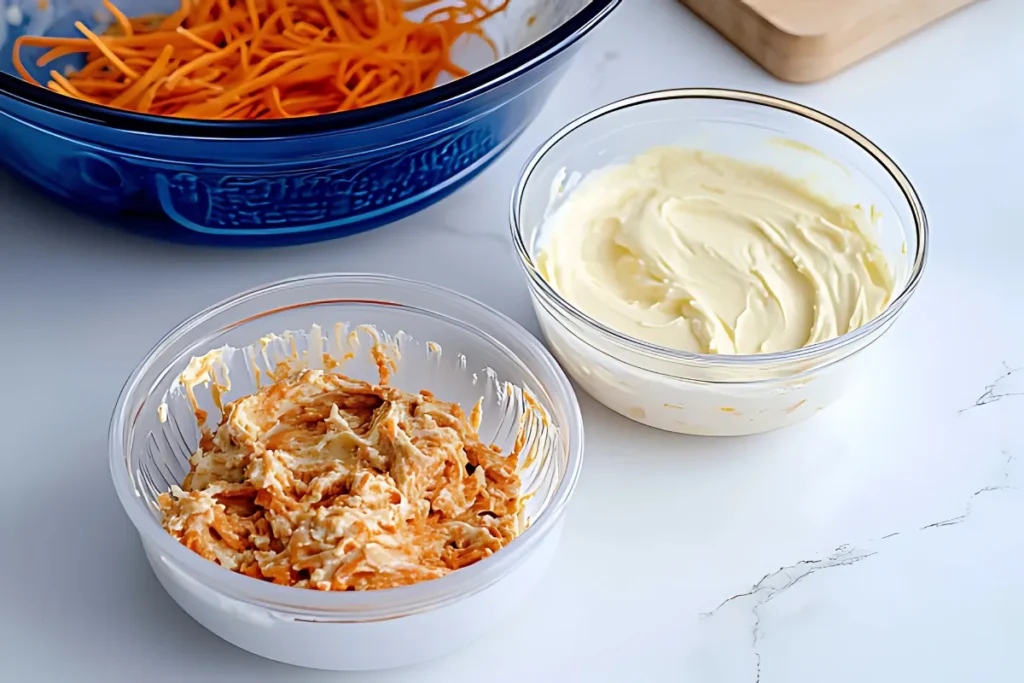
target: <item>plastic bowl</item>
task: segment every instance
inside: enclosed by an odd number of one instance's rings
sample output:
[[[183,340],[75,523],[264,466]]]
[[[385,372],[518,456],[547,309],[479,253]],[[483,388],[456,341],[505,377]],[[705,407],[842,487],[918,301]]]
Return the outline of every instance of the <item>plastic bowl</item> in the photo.
[[[924,211],[913,187],[895,163],[867,138],[840,122],[808,107],[759,94],[713,89],[683,89],[645,94],[606,106],[569,124],[543,145],[526,166],[514,194],[511,209],[512,232],[543,332],[553,353],[578,384],[607,407],[641,423],[673,432],[708,435],[738,435],[762,432],[790,425],[813,415],[840,396],[857,373],[859,353],[882,336],[903,310],[919,283],[926,260],[928,229]],[[755,355],[706,355],[676,351],[629,337],[594,320],[561,297],[542,276],[535,264],[535,255],[544,242],[545,217],[558,208],[582,176],[610,164],[624,162],[657,145],[674,145],[711,151],[770,166],[806,181],[817,191],[843,203],[873,205],[882,217],[879,226],[881,246],[896,274],[893,299],[880,316],[844,336],[793,351]]]
[[[503,616],[522,602],[538,582],[558,547],[565,509],[579,476],[583,452],[583,428],[578,403],[567,379],[543,345],[513,321],[479,303],[448,290],[411,281],[376,275],[321,275],[288,280],[246,292],[210,308],[179,325],[158,344],[132,374],[119,397],[109,432],[110,466],[117,495],[139,534],[153,571],[172,598],[199,623],[227,641],[258,655],[300,666],[341,670],[366,670],[401,666],[447,654],[504,622]],[[511,452],[525,407],[521,392],[506,393],[503,381],[529,391],[548,414],[549,427],[534,423],[526,438],[538,447],[522,471],[524,492],[534,492],[524,506],[530,524],[518,538],[490,557],[444,577],[406,587],[376,591],[333,593],[275,585],[228,571],[185,548],[161,528],[156,495],[182,480],[189,467],[187,457],[199,441],[195,425],[172,400],[162,423],[157,409],[190,358],[225,345],[241,348],[254,343],[265,334],[322,327],[325,338],[337,323],[372,325],[396,339],[402,356],[390,383],[410,392],[428,388],[440,398],[470,406],[484,396],[481,438]],[[227,401],[256,390],[250,363],[237,353],[241,368],[233,368]],[[343,367],[348,375],[377,381],[376,365],[358,356]],[[295,334],[298,351],[306,349],[307,336]],[[220,413],[209,403],[212,422]]]
[[[0,17],[0,157],[15,172],[79,209],[98,213],[130,229],[173,240],[234,245],[271,245],[325,239],[370,229],[418,211],[455,190],[497,158],[535,116],[559,80],[579,40],[611,13],[621,0],[513,0],[508,11],[489,20],[485,28],[501,50],[498,62],[478,44],[466,43],[455,56],[472,74],[415,96],[353,112],[275,121],[199,121],[134,114],[71,99],[27,83],[13,73],[10,48],[18,35],[78,36],[72,24],[78,19],[93,27],[106,25],[100,0],[51,0],[43,10],[37,0],[6,0],[6,17]],[[175,0],[121,0],[116,4],[129,15],[177,8]],[[49,80],[48,70],[77,64],[69,57],[37,70],[33,65],[41,50],[25,48],[23,58],[42,84]]]

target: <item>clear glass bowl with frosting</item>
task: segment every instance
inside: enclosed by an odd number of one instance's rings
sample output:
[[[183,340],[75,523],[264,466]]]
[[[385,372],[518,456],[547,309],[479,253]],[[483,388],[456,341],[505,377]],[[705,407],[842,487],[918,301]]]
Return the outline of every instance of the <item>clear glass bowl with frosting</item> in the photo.
[[[578,404],[568,379],[539,341],[510,319],[465,296],[431,285],[380,275],[340,274],[299,277],[245,292],[197,314],[167,334],[132,373],[117,402],[109,433],[110,468],[118,498],[140,535],[146,556],[162,586],[187,613],[218,636],[258,655],[300,666],[339,670],[369,670],[402,666],[448,654],[504,622],[502,616],[520,604],[542,577],[558,546],[566,506],[577,482],[582,460],[583,430]],[[332,370],[337,360],[344,375],[376,384],[380,361],[371,355],[374,335],[389,345],[389,357],[396,361],[387,383],[406,392],[430,391],[441,400],[459,403],[468,412],[480,400],[479,442],[499,446],[504,454],[519,453],[518,472],[522,485],[522,533],[493,554],[439,578],[382,590],[331,592],[275,584],[233,572],[189,550],[162,528],[158,496],[184,481],[200,437],[188,392],[181,392],[182,374],[194,359],[223,348],[223,363],[214,382],[194,386],[195,400],[213,426],[220,422],[220,406],[253,393],[283,355]]]
[[[604,405],[638,422],[673,432],[708,435],[741,435],[768,431],[799,422],[828,406],[848,388],[865,349],[887,331],[917,288],[926,260],[928,231],[924,209],[908,178],[882,150],[849,126],[803,105],[759,94],[715,89],[682,89],[639,95],[601,108],[574,121],[552,136],[529,161],[514,192],[511,210],[512,237],[525,272],[534,307],[549,348],[579,385]],[[874,240],[886,261],[892,292],[880,313],[851,330],[798,348],[746,354],[709,353],[669,347],[633,336],[583,310],[551,283],[544,251],[552,241],[553,224],[564,229],[566,201],[597,172],[632,162],[652,150],[666,147],[696,152],[766,168],[797,181],[836,205],[863,208],[870,221]]]

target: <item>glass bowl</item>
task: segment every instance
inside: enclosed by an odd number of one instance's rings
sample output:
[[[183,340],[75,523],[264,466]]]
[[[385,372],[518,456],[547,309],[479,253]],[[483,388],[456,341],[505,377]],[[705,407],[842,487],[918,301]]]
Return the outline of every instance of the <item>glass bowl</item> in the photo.
[[[74,21],[101,28],[109,22],[100,0],[0,0],[0,115],[0,158],[9,168],[75,208],[100,215],[129,229],[173,240],[234,245],[272,245],[325,239],[366,230],[407,216],[446,196],[494,161],[525,128],[549,96],[583,36],[609,15],[621,0],[513,0],[507,12],[490,18],[484,27],[500,49],[498,61],[478,43],[467,43],[455,52],[455,60],[472,73],[415,96],[351,112],[273,121],[198,121],[125,112],[65,97],[22,80],[12,69],[11,49],[18,35],[76,36]],[[70,56],[39,69],[34,62],[45,50],[26,47],[22,59],[41,83],[49,81],[48,69],[81,65]],[[129,15],[174,10],[177,0],[121,0],[116,4]]]
[[[448,653],[503,622],[501,617],[522,602],[543,575],[558,546],[565,510],[579,475],[583,452],[583,426],[577,402],[568,380],[543,345],[516,323],[483,305],[451,291],[421,283],[378,275],[317,275],[288,280],[246,292],[214,306],[182,323],[161,340],[131,375],[118,400],[109,432],[110,465],[117,496],[139,533],[148,559],[162,586],[187,613],[218,636],[255,654],[296,665],[335,670],[364,670],[402,666]],[[164,398],[191,358],[224,346],[244,348],[268,334],[289,331],[299,353],[330,340],[340,322],[348,325],[342,336],[367,323],[398,345],[401,357],[390,384],[408,391],[431,390],[442,400],[457,401],[467,408],[484,397],[480,437],[510,453],[524,423],[528,457],[521,467],[528,525],[519,537],[490,557],[438,579],[388,590],[334,593],[276,585],[231,572],[183,547],[161,527],[155,496],[183,480],[199,437],[189,406]],[[257,381],[245,354],[236,354],[227,401],[255,391]],[[358,354],[344,365],[345,374],[376,382],[376,364]],[[527,390],[548,415],[547,423],[523,418],[530,412],[521,390]],[[217,424],[221,415],[208,396],[198,395],[199,404],[211,411],[210,423]],[[505,382],[520,388],[510,392]]]
[[[668,431],[707,435],[738,435],[762,432],[793,424],[818,412],[838,398],[856,374],[860,352],[885,334],[916,290],[926,261],[928,230],[925,214],[915,190],[898,166],[872,142],[843,123],[807,107],[764,95],[717,89],[684,89],[644,94],[606,106],[569,124],[543,145],[525,167],[511,202],[511,228],[539,321],[550,349],[577,383],[604,405],[636,421]],[[672,145],[715,152],[770,167],[803,180],[820,193],[845,204],[873,205],[881,217],[878,224],[880,244],[895,274],[895,289],[890,304],[877,318],[844,336],[793,351],[755,355],[705,355],[672,350],[623,335],[573,307],[540,274],[534,258],[544,242],[545,218],[562,204],[581,177],[596,169],[624,162],[658,145]]]

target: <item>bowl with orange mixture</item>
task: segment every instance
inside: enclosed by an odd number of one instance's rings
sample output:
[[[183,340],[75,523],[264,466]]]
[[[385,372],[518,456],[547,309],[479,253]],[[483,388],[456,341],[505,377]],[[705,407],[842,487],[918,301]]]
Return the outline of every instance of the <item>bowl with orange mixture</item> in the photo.
[[[278,661],[322,669],[365,670],[401,666],[447,654],[498,625],[536,587],[558,547],[565,510],[580,471],[584,435],[578,405],[568,380],[541,344],[514,322],[469,298],[425,284],[375,275],[321,275],[284,281],[241,294],[192,317],[166,336],[132,374],[120,396],[110,429],[110,465],[117,495],[139,533],[152,570],[173,599],[204,627],[239,647]]]
[[[324,239],[369,229],[411,214],[455,190],[499,156],[540,110],[582,39],[618,5],[619,0],[345,0],[8,0],[0,34],[0,157],[17,174],[72,205],[138,231],[180,241],[236,245],[270,245]]]

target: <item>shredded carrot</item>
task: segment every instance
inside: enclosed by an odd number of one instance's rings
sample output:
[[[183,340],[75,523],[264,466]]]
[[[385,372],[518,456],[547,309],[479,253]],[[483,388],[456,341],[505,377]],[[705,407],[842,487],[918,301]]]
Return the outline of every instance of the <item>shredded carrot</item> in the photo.
[[[116,20],[121,29],[123,36],[130,37],[134,34],[134,30],[128,18],[109,0],[103,0],[103,5],[112,15]]]
[[[468,73],[453,60],[452,46],[469,35],[482,40],[497,53],[495,44],[484,32],[483,22],[508,8],[510,0],[461,0],[442,3],[437,0],[181,0],[178,10],[169,15],[126,16],[109,0],[102,2],[115,20],[101,36],[76,21],[81,38],[22,36],[15,41],[12,64],[23,79],[43,88],[25,67],[20,55],[21,47],[48,49],[35,62],[39,68],[68,55],[84,54],[86,64],[76,72],[61,74],[53,70],[45,87],[66,96],[121,109],[166,116],[207,119],[281,119],[357,109],[413,95],[433,88],[444,74],[456,79]],[[420,21],[408,17],[415,10],[423,10]]]
[[[90,43],[94,44],[99,51],[102,52],[121,73],[128,78],[139,79],[139,74],[134,71],[121,60],[110,47],[91,31],[80,21],[76,21],[74,25],[87,38]]]

